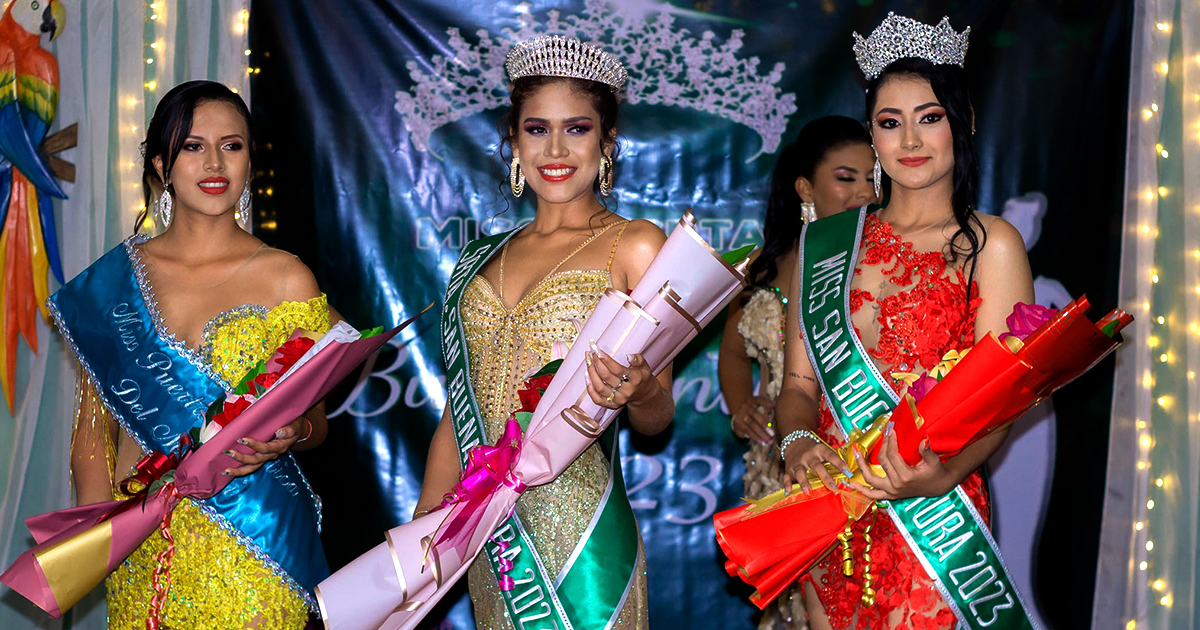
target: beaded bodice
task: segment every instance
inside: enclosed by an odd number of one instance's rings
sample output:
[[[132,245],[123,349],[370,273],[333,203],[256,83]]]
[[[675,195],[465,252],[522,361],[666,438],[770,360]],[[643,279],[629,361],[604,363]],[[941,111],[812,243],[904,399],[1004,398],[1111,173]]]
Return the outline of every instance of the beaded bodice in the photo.
[[[479,275],[471,279],[462,298],[462,315],[469,351],[471,375],[490,442],[498,437],[509,414],[520,405],[515,391],[524,376],[539,369],[551,360],[551,351],[555,341],[570,346],[610,282],[610,273],[605,270],[569,270],[554,273],[541,281],[512,309],[508,309],[486,279]]]
[[[786,298],[781,296],[778,291],[771,288],[756,288],[744,306],[741,319],[738,324],[738,332],[744,337],[747,356],[757,359],[760,367],[760,378],[765,385],[764,390],[767,399],[774,400],[778,397],[783,379],[784,347],[783,335]]]
[[[273,351],[285,342],[297,328],[319,333],[327,332],[331,326],[327,297],[323,294],[303,302],[287,301],[269,309],[260,305],[243,305],[224,312],[211,319],[204,328],[198,353],[213,370],[228,382],[235,383],[257,362],[268,357]]]

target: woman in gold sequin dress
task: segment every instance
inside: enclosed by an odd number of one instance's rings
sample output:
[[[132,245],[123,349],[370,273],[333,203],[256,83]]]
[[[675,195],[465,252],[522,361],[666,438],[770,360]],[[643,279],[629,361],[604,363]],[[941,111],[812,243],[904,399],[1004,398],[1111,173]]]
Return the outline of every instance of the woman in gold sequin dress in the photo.
[[[785,309],[798,281],[796,274],[798,241],[804,221],[822,218],[875,201],[872,170],[874,158],[869,134],[859,122],[843,116],[827,116],[808,122],[801,130],[795,142],[781,150],[773,173],[764,221],[764,247],[753,254],[749,275],[753,285],[730,306],[720,348],[718,369],[722,391],[731,413],[731,431],[739,438],[751,441],[745,456],[744,497],[758,499],[782,488],[782,470],[774,421],[774,404],[783,381]],[[758,628],[805,628],[805,611],[798,587],[776,598],[776,603],[765,610]],[[759,363],[760,390],[754,394],[751,362]]]
[[[508,418],[519,406],[516,390],[526,375],[551,361],[553,349],[569,346],[606,289],[630,290],[636,283],[666,239],[659,227],[642,220],[628,221],[607,210],[600,198],[610,194],[616,145],[617,91],[625,72],[613,58],[572,40],[549,42],[548,58],[561,61],[553,72],[537,65],[521,65],[510,53],[508,71],[513,80],[510,109],[501,125],[513,155],[511,184],[518,197],[527,185],[537,200],[533,222],[511,233],[469,281],[458,304],[445,304],[447,309],[460,309],[469,360],[469,377],[488,442],[495,442]],[[603,440],[592,445],[552,483],[527,490],[514,510],[530,539],[539,563],[547,587],[539,592],[578,627],[647,628],[645,559],[635,521],[630,517],[631,531],[621,532],[637,547],[636,564],[622,576],[599,566],[584,589],[589,597],[573,598],[553,581],[571,567],[583,547],[595,541],[589,525],[603,503],[628,501],[619,474],[619,457],[601,446]],[[641,433],[654,434],[665,429],[674,414],[669,368],[655,377],[641,356],[613,357],[595,351],[590,355],[588,393],[597,404],[611,408],[626,407],[630,426]],[[502,591],[488,558],[482,553],[469,570],[469,585],[478,628],[496,630],[524,625],[529,602],[513,598],[519,591]],[[459,478],[461,466],[454,419],[448,406],[431,443],[418,514],[437,506]],[[577,57],[554,46],[564,42],[619,67],[620,79],[588,71]],[[582,622],[576,615],[603,608],[597,601],[609,586],[616,586],[613,602],[603,615]],[[469,244],[463,258],[476,250]]]
[[[183,389],[225,391],[255,363],[271,354],[298,328],[324,333],[330,326],[329,308],[310,271],[295,256],[267,247],[237,224],[248,219],[251,135],[251,119],[243,100],[221,84],[196,81],[177,86],[158,104],[145,141],[144,184],[149,208],[152,188],[164,191],[156,206],[161,234],[153,238],[135,234],[70,282],[53,305],[57,322],[80,362],[79,403],[71,460],[79,505],[120,498],[116,485],[133,471],[140,458],[151,450],[170,451],[194,421],[195,408],[179,412],[139,405],[137,395],[148,398],[153,388],[168,382],[173,399],[184,400]],[[142,630],[153,616],[163,628],[303,628],[309,619],[312,586],[329,574],[318,536],[319,504],[288,451],[313,448],[324,439],[327,424],[320,404],[278,432],[271,442],[242,441],[258,454],[230,453],[229,467],[223,474],[236,477],[223,492],[205,501],[182,499],[170,522],[175,548],[164,602],[154,607],[154,574],[167,541],[156,533],[139,546],[107,580],[109,628]],[[110,315],[117,324],[118,350],[132,351],[127,364],[118,353],[88,352],[88,335],[102,335]],[[88,292],[68,291],[72,286],[95,286]],[[162,368],[149,379],[140,369]]]

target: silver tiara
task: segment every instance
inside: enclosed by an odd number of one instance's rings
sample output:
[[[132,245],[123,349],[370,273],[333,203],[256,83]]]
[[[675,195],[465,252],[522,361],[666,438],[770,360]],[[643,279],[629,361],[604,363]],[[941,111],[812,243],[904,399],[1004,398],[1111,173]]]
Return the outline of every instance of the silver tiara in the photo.
[[[955,32],[950,25],[948,17],[944,17],[935,27],[889,12],[887,18],[865,39],[855,32],[853,49],[858,63],[868,80],[878,77],[888,65],[901,58],[917,58],[926,60],[934,64],[954,64],[963,67],[967,51],[970,26],[960,34]]]
[[[519,42],[512,47],[507,55],[506,68],[511,81],[530,76],[549,76],[573,78],[594,81],[606,84],[614,91],[619,90],[627,80],[627,71],[615,57],[596,46],[584,43],[577,39],[555,35],[547,35]]]

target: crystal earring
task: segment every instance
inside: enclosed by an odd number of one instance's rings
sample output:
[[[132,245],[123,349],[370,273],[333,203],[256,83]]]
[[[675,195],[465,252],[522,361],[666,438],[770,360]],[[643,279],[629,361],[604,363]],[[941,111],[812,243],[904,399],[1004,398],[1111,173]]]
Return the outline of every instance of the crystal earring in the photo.
[[[807,223],[815,222],[818,218],[815,211],[815,203],[803,202],[801,206],[802,219]]]
[[[155,206],[156,221],[163,232],[170,226],[173,216],[173,200],[171,195],[165,187]]]
[[[872,148],[875,153],[876,158],[873,170],[873,183],[875,195],[877,200],[881,201],[882,169],[878,154],[873,145]]]
[[[235,221],[245,230],[249,231],[248,227],[250,220],[251,193],[249,186],[249,181],[246,185],[239,199],[237,208],[234,214]]]
[[[611,159],[606,156],[602,156],[599,167],[599,173],[598,175],[600,192],[602,196],[608,196],[612,193],[613,177],[613,163]]]
[[[514,196],[519,197],[522,195],[525,184],[525,177],[520,167],[519,159],[514,156],[510,168],[510,185]]]

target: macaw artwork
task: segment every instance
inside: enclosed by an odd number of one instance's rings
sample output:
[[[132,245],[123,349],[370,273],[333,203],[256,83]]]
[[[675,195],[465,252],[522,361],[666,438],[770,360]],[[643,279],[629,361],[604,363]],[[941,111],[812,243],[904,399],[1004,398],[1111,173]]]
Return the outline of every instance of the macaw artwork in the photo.
[[[74,166],[53,156],[57,152],[75,145],[76,125],[48,137],[47,133],[56,115],[59,92],[58,60],[40,44],[44,34],[51,41],[58,36],[65,21],[65,10],[58,0],[11,0],[0,19],[0,334],[0,380],[9,412],[13,414],[18,333],[35,354],[38,350],[36,319],[38,310],[48,318],[45,302],[48,296],[48,272],[62,284],[64,280],[57,242],[52,199],[66,199],[58,180],[74,181]]]

